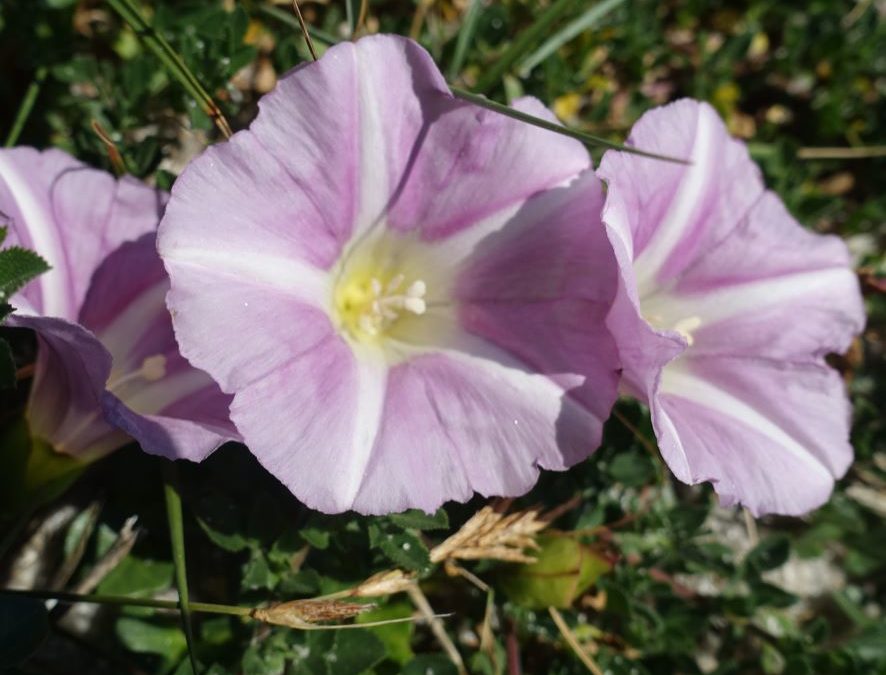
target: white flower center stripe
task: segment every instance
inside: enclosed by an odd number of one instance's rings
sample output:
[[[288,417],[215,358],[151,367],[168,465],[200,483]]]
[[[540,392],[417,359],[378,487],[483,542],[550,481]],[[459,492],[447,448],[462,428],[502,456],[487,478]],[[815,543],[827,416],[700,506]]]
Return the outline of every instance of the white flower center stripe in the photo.
[[[126,306],[105,329],[97,332],[97,336],[112,355],[117,367],[126,363],[128,354],[137,344],[140,337],[157,321],[169,321],[165,305],[165,298],[168,287],[166,283],[159,283],[147,289]]]
[[[341,468],[343,475],[340,480],[340,488],[335,491],[342,501],[341,506],[345,509],[352,507],[362,485],[381,425],[386,397],[387,377],[388,367],[382,354],[371,348],[358,348],[354,353],[357,383],[357,393],[353,411],[353,423],[352,448]]]
[[[144,415],[156,415],[174,403],[184,399],[206,387],[211,385],[212,381],[207,374],[194,368],[188,368],[179,372],[145,384],[137,388],[136,392],[120,397],[127,406],[137,413]]]
[[[66,267],[65,259],[54,218],[30,189],[27,181],[16,169],[8,154],[0,154],[0,177],[6,184],[12,199],[16,201],[24,222],[15,222],[15,227],[20,236],[26,232],[30,238],[31,247],[48,262],[52,269],[36,278],[42,293],[42,306],[41,311],[42,315],[71,318],[68,314],[69,297],[64,271]]]
[[[193,248],[168,247],[163,253],[165,260],[202,268],[213,276],[236,276],[239,282],[268,286],[286,293],[310,305],[317,306],[319,301],[324,301],[323,309],[330,311],[329,304],[332,292],[332,275],[327,271],[305,262],[294,259],[247,252],[231,252]]]
[[[793,302],[802,297],[827,294],[831,298],[834,294],[845,295],[854,292],[856,282],[852,273],[843,267],[796,273],[773,278],[756,280],[749,282],[692,294],[658,293],[642,300],[642,311],[644,316],[659,317],[663,325],[673,326],[690,317],[698,317],[701,321],[697,328],[740,316],[748,316],[768,307]]]
[[[771,420],[743,401],[727,392],[693,375],[678,367],[671,366],[663,371],[661,383],[661,393],[680,397],[709,409],[721,416],[730,418],[770,439],[799,461],[830,481],[834,479],[828,468],[814,455]]]
[[[644,250],[637,257],[634,264],[639,294],[641,298],[656,286],[656,277],[675,247],[683,238],[687,226],[694,212],[701,202],[708,179],[715,173],[711,155],[712,146],[711,139],[715,127],[706,110],[702,108],[698,112],[696,134],[691,155],[692,165],[686,168],[675,194],[662,221],[658,226]]]

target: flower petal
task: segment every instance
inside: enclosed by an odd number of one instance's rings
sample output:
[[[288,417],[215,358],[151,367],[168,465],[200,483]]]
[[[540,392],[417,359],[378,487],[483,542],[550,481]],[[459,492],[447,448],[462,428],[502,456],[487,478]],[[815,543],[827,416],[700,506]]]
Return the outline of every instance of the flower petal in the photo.
[[[850,410],[839,375],[825,365],[788,363],[764,360],[693,357],[668,366],[662,378],[661,391],[652,410],[657,427],[671,427],[671,431],[660,439],[662,451],[670,465],[674,456],[685,456],[689,468],[688,483],[712,480],[725,505],[741,502],[757,515],[773,512],[797,516],[821,505],[829,496],[835,479],[843,475],[852,460],[852,449],[848,441]]]
[[[349,345],[330,331],[324,338],[271,373],[236,393],[231,409],[232,418],[260,462],[309,507],[329,513],[338,513],[353,507],[375,444],[382,415],[387,368],[380,354],[368,354],[358,359]]]
[[[164,302],[169,282],[155,247],[155,235],[148,234],[133,242],[127,242],[107,257],[95,273],[81,313],[81,322],[96,335],[113,356],[113,368],[108,378],[103,400],[109,418],[139,441],[145,451],[175,459],[184,458],[199,461],[223,443],[239,437],[228,417],[229,396],[225,395],[207,374],[191,366],[180,354],[173,333],[171,318]]]
[[[448,499],[467,500],[474,494],[515,496],[525,493],[535,483],[540,468],[562,470],[586,457],[598,444],[601,423],[548,378],[481,358],[453,352],[421,355],[390,370],[382,424],[354,508],[361,513],[387,513],[415,507],[431,512]]]
[[[38,340],[37,357],[27,410],[27,417],[33,435],[46,441],[58,451],[89,461],[100,457],[124,445],[129,441],[128,437],[105,421],[100,402],[105,383],[111,370],[112,357],[96,337],[79,325],[57,318],[13,315],[6,322],[8,326],[35,330]]]
[[[28,312],[76,320],[92,274],[106,255],[121,243],[155,229],[165,201],[164,195],[130,178],[117,181],[107,173],[87,167],[65,153],[57,150],[37,151],[30,148],[0,149],[0,210],[12,224],[9,242],[34,249],[48,261],[52,269],[32,282],[14,299],[13,304]]]
[[[670,326],[695,317],[700,326],[693,334],[693,353],[743,355],[796,360],[819,359],[830,352],[843,352],[864,326],[865,314],[858,281],[850,266],[848,250],[840,238],[815,234],[803,229],[788,213],[779,199],[773,193],[767,193],[757,203],[740,226],[679,277],[677,285],[643,300],[644,313],[667,316]]]
[[[462,328],[502,348],[533,371],[554,377],[578,375],[586,379],[581,389],[572,393],[598,417],[601,428],[615,400],[619,363],[613,338],[604,324],[617,284],[615,259],[599,218],[603,200],[599,180],[589,171],[567,187],[549,190],[529,200],[517,214],[499,231],[484,239],[461,267],[455,291]]]
[[[716,112],[709,105],[690,100],[682,100],[644,114],[632,130],[628,143],[648,151],[686,159],[693,163],[687,166],[616,151],[607,151],[597,172],[609,186],[603,220],[632,246],[628,249],[635,264],[637,286],[641,297],[677,276],[708,249],[732,231],[763,193],[761,177],[743,144],[731,138]]]

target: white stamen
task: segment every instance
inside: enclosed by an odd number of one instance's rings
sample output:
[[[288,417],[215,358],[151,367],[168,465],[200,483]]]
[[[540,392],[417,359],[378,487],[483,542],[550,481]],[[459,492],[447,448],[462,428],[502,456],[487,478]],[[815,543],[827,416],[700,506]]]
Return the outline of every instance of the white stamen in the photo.
[[[703,322],[699,316],[690,316],[680,320],[673,326],[673,330],[681,334],[690,346],[694,344],[694,339],[692,332],[699,328]]]
[[[426,283],[420,279],[412,282],[404,292],[399,292],[405,281],[405,275],[397,274],[385,286],[376,278],[370,279],[370,290],[373,298],[367,310],[358,318],[358,325],[361,331],[374,337],[399,318],[400,314],[404,311],[419,315],[425,314],[427,307],[424,297],[427,291]]]

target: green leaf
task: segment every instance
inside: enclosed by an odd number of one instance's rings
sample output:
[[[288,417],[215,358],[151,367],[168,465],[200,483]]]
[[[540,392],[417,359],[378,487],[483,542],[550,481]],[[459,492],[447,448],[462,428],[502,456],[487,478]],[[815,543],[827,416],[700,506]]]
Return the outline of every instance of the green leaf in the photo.
[[[507,596],[516,603],[531,609],[541,609],[551,606],[562,608],[568,607],[602,575],[611,569],[611,564],[589,547],[580,543],[571,537],[548,535],[541,535],[537,540],[541,549],[532,553],[538,561],[531,564],[513,564],[501,572],[499,576],[502,588]]]
[[[620,453],[614,457],[609,467],[609,472],[613,479],[628,487],[639,487],[651,481],[655,475],[655,468],[648,453],[633,450]]]
[[[770,536],[762,540],[754,549],[749,552],[745,561],[746,565],[751,569],[760,572],[776,568],[780,566],[786,562],[790,553],[790,540],[784,535],[779,534]]]
[[[179,628],[173,625],[160,625],[137,618],[123,617],[116,622],[116,634],[126,648],[133,652],[155,654],[162,656],[169,663],[176,663],[184,654],[187,649],[187,644],[185,636]]]
[[[174,566],[171,562],[140,558],[129,555],[104,578],[97,588],[99,594],[141,597],[151,597],[158,593],[169,589],[173,581]]]
[[[402,623],[372,627],[367,629],[376,635],[383,643],[388,657],[401,665],[407,662],[415,655],[410,647],[415,628],[415,624],[411,622]],[[405,601],[396,601],[357,616],[356,623],[362,623],[410,617],[414,610],[413,605]]]
[[[385,658],[385,647],[381,640],[369,630],[343,630],[335,633],[333,647],[325,656],[327,667],[328,675],[359,675],[372,667]]]
[[[422,573],[428,570],[430,566],[429,552],[426,546],[419,538],[408,532],[394,534],[390,533],[380,535],[378,539],[378,545],[382,552],[396,565],[414,571]]]
[[[0,668],[6,668],[22,662],[36,651],[42,643],[49,631],[48,614],[43,602],[28,598],[0,595]]]
[[[214,491],[202,496],[195,504],[196,518],[199,525],[213,543],[224,550],[232,552],[239,552],[257,544],[243,535],[243,520],[240,503]]]
[[[422,654],[417,656],[404,667],[399,675],[458,675],[458,669],[447,657],[437,654]]]
[[[389,520],[400,527],[405,529],[428,530],[445,529],[449,527],[448,515],[444,509],[440,507],[435,514],[429,515],[422,511],[417,509],[412,509],[401,513],[388,516]]]
[[[34,278],[51,268],[41,256],[34,252],[17,246],[14,246],[0,251],[0,298],[5,300],[14,294],[23,286]]]
[[[329,547],[330,537],[330,532],[316,527],[306,527],[299,530],[298,534],[306,543],[319,550],[324,550]]]

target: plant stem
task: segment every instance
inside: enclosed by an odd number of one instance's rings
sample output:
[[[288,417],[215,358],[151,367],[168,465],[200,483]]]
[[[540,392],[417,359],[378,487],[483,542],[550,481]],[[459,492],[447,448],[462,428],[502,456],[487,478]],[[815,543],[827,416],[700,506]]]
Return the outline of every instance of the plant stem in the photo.
[[[61,603],[72,604],[80,603],[119,606],[132,606],[181,611],[181,605],[179,601],[164,600],[126,596],[90,594],[80,594],[68,592],[36,589],[32,590],[6,589],[0,589],[0,594],[13,595],[38,599],[54,599]],[[250,616],[254,608],[209,603],[191,602],[188,607],[193,611],[205,613],[241,616]]]
[[[13,147],[18,141],[32,110],[38,95],[47,76],[48,70],[46,66],[40,66],[37,70],[33,80],[29,86],[21,103],[10,131],[5,140],[5,147]]]
[[[187,580],[182,508],[179,487],[180,483],[176,463],[167,460],[164,464],[164,489],[177,589],[179,594],[181,616],[193,672],[198,675],[196,659]]]
[[[117,13],[134,31],[144,44],[150,49],[166,68],[185,88],[212,120],[225,138],[230,138],[232,131],[221,110],[196,77],[167,41],[148,23],[132,0],[106,0]]]

